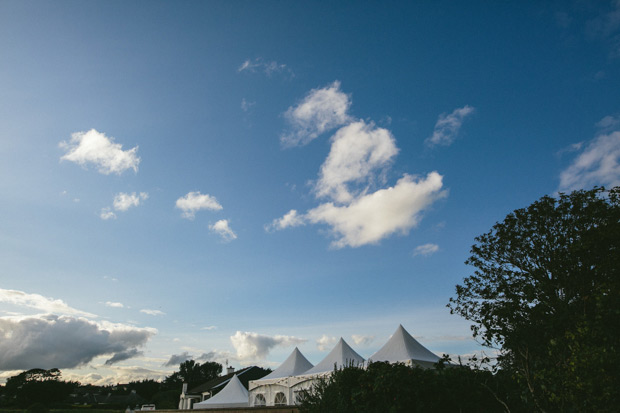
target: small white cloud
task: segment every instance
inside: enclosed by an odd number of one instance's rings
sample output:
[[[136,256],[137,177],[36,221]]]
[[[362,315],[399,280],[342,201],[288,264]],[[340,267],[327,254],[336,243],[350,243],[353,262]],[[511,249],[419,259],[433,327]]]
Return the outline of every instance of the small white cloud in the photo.
[[[375,337],[376,336],[357,335],[355,334],[351,336],[355,344],[360,346],[364,346],[368,345],[374,341]]]
[[[141,201],[148,199],[148,193],[144,192],[137,194],[134,192],[130,194],[121,192],[117,194],[114,198],[113,205],[115,210],[120,211],[127,211],[129,208],[139,206]]]
[[[95,165],[100,173],[107,175],[113,173],[120,174],[129,169],[132,169],[137,172],[140,159],[136,154],[138,147],[124,151],[122,149],[122,145],[114,142],[114,138],[110,137],[93,129],[87,132],[77,132],[72,134],[69,142],[62,141],[59,146],[67,151],[60,160],[67,160],[78,164],[84,166],[91,164]]]
[[[240,72],[244,72],[245,71],[254,73],[258,71],[263,73],[270,77],[275,74],[280,74],[284,73],[294,77],[293,71],[284,64],[281,64],[275,61],[266,62],[261,58],[257,58],[253,60],[253,61],[249,59],[245,60],[240,66],[237,71]]]
[[[583,150],[576,158],[569,167],[560,174],[560,191],[569,191],[579,189],[583,189],[598,185],[609,187],[620,185],[620,131],[616,131],[600,135],[588,143]]]
[[[208,194],[202,194],[197,191],[195,192],[190,192],[176,201],[176,208],[183,210],[182,217],[189,219],[194,219],[196,212],[202,210],[220,210],[224,208],[220,205],[215,197]]]
[[[362,120],[352,123],[340,129],[332,138],[332,143],[329,155],[321,167],[319,179],[315,188],[318,197],[329,197],[338,203],[348,203],[356,196],[348,185],[354,183],[365,183],[373,177],[373,171],[387,166],[398,152],[394,138],[388,130],[376,127],[373,123],[367,124]],[[364,186],[360,192],[364,192],[368,188]]]
[[[413,255],[415,256],[419,255],[426,256],[433,254],[439,251],[439,246],[435,244],[429,243],[427,244],[421,245],[415,248]]]
[[[332,347],[338,342],[338,338],[336,337],[332,337],[325,335],[323,335],[316,341],[318,350],[321,351],[326,351],[331,350]]]
[[[244,98],[242,98],[241,107],[244,112],[248,112],[256,103],[256,102],[249,101]]]
[[[620,115],[618,116],[606,116],[598,122],[596,123],[596,127],[600,129],[602,133],[603,132],[607,132],[608,131],[617,129],[620,125]]]
[[[104,220],[115,219],[117,218],[116,214],[113,211],[112,212],[110,207],[105,207],[104,209],[103,207],[100,213],[100,218]]]
[[[281,230],[286,228],[300,226],[305,224],[303,216],[298,214],[295,209],[291,210],[281,218],[274,219],[272,223],[265,226],[265,231],[272,231]]]
[[[231,241],[237,238],[237,236],[234,232],[229,226],[228,220],[219,220],[214,224],[209,226],[210,230],[216,233],[221,236],[224,241]]]
[[[231,342],[236,351],[238,358],[244,360],[261,360],[265,358],[271,349],[277,346],[285,346],[298,345],[308,341],[296,337],[280,335],[272,336],[263,335],[252,332],[245,332],[237,331],[234,335],[230,337]]]
[[[419,222],[422,211],[429,207],[435,201],[445,196],[446,192],[442,190],[442,176],[435,172],[428,174],[426,178],[416,180],[407,174],[398,181],[394,187],[379,190],[373,193],[364,195],[354,200],[351,204],[343,206],[337,206],[332,203],[325,203],[307,212],[306,219],[313,223],[324,223],[330,225],[336,240],[332,243],[332,247],[341,248],[346,246],[357,247],[368,244],[375,244],[384,238],[395,233],[405,234]]]
[[[5,303],[23,307],[31,308],[43,311],[50,314],[70,315],[90,317],[97,317],[96,315],[75,309],[67,305],[66,303],[59,299],[48,298],[38,294],[31,294],[21,291],[16,290],[0,289],[0,303]]]
[[[324,88],[312,90],[297,106],[289,108],[284,115],[291,126],[291,130],[287,133],[281,136],[281,143],[285,146],[300,146],[305,145],[327,131],[342,125],[348,121],[349,117],[347,113],[351,103],[348,95],[340,91],[340,82],[336,81]]]
[[[124,306],[123,304],[119,302],[114,302],[108,301],[104,304],[108,307],[119,308],[124,308]]]
[[[157,316],[165,315],[165,313],[159,310],[147,309],[141,309],[140,312],[148,315]]]
[[[202,327],[201,330],[209,330],[207,331],[213,330],[218,328],[215,326],[204,326],[206,327]]]
[[[444,113],[440,115],[436,124],[433,134],[424,141],[428,146],[442,145],[446,146],[450,145],[456,137],[460,129],[465,118],[474,113],[474,108],[467,105],[463,107],[455,109],[452,113],[448,114]]]

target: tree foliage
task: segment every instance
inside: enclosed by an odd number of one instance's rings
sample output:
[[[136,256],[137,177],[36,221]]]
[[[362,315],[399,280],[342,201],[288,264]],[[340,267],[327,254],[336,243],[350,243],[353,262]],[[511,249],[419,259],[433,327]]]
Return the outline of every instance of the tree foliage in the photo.
[[[32,369],[8,378],[5,385],[5,393],[8,399],[18,406],[25,407],[35,403],[40,403],[47,406],[64,401],[68,396],[80,383],[70,381],[66,382],[61,379],[61,373],[59,369],[54,368],[49,370],[39,369]]]
[[[180,394],[181,387],[183,383],[188,383],[188,389],[218,377],[222,371],[222,365],[216,362],[208,361],[202,364],[198,363],[193,360],[187,360],[179,365],[179,371],[174,373],[170,376],[166,377],[164,381],[168,388],[178,387]]]
[[[352,367],[335,370],[329,378],[320,380],[315,385],[313,389],[302,396],[301,411],[306,412],[388,412],[502,412],[506,410],[502,400],[510,400],[515,399],[513,411],[519,411],[520,401],[517,393],[512,393],[510,378],[502,374],[494,375],[488,370],[473,369],[467,366],[454,366],[446,368],[427,369],[383,362],[370,363],[367,369]]]
[[[534,408],[544,411],[605,411],[618,404],[618,366],[620,362],[620,336],[617,328],[620,324],[620,186],[610,190],[597,188],[561,194],[556,198],[545,196],[528,207],[516,210],[486,233],[478,237],[466,263],[475,267],[475,272],[456,287],[456,296],[449,301],[451,312],[459,314],[472,322],[472,331],[485,345],[500,348],[500,368],[510,371],[523,386],[524,396]]]

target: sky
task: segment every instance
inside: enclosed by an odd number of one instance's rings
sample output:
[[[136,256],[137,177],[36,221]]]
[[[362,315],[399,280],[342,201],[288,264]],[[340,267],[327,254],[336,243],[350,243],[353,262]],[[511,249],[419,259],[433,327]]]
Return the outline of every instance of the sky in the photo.
[[[296,346],[316,365],[342,336],[365,359],[381,347],[400,324],[431,351],[456,357],[486,351],[472,338],[468,322],[445,308],[457,285],[474,270],[464,264],[474,240],[515,209],[527,206],[544,195],[620,183],[620,1],[332,2],[303,1],[2,1],[0,8],[0,382],[28,368],[61,368],[64,377],[98,385],[167,376],[185,359],[226,363],[238,368],[253,365],[276,368]]]

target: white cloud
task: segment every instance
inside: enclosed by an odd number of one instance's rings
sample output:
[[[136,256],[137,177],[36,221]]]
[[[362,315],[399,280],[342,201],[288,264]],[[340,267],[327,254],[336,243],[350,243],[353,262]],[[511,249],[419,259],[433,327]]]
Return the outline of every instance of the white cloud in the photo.
[[[440,115],[436,123],[433,134],[424,141],[429,146],[441,145],[448,146],[454,141],[460,129],[465,118],[474,113],[474,108],[467,105],[463,107],[455,109],[452,113],[448,114],[444,113]]]
[[[429,243],[427,244],[421,245],[415,248],[413,255],[415,256],[420,255],[427,256],[435,253],[439,250],[439,246],[435,244]]]
[[[228,242],[237,238],[237,236],[234,232],[229,226],[228,220],[219,220],[214,224],[209,226],[210,230],[216,233],[221,236],[223,240]]]
[[[82,166],[89,164],[95,165],[100,173],[107,175],[113,173],[120,174],[129,169],[132,169],[137,172],[140,159],[136,154],[138,147],[124,151],[122,149],[122,145],[114,142],[114,138],[110,137],[93,129],[86,132],[77,132],[72,134],[69,142],[62,141],[59,146],[67,152],[60,159],[77,163]]]
[[[394,138],[388,130],[376,127],[373,123],[367,124],[362,120],[352,123],[340,129],[332,138],[332,143],[329,155],[322,166],[316,188],[317,196],[322,197],[329,197],[340,203],[349,203],[355,196],[347,184],[365,182],[371,177],[373,171],[387,166],[398,152]]]
[[[337,239],[331,245],[339,249],[346,246],[357,247],[368,244],[375,244],[384,238],[395,233],[405,234],[419,222],[421,213],[425,209],[438,199],[445,196],[446,192],[441,190],[442,186],[442,176],[435,172],[430,172],[425,179],[414,180],[412,176],[406,175],[398,181],[394,187],[379,190],[373,193],[361,196],[348,205],[344,206],[337,206],[332,203],[325,203],[307,212],[306,217],[311,223],[324,223],[331,226],[333,234]]]
[[[145,345],[148,340],[156,331],[152,329],[107,323],[97,323],[81,318],[75,318],[71,316],[46,315],[18,319],[0,318],[0,370],[26,370],[34,368],[72,368],[88,363],[96,357],[106,355],[112,356],[107,362],[112,363],[139,355],[137,348]]]
[[[351,336],[355,344],[360,346],[364,346],[368,345],[374,341],[375,337],[376,336],[372,336],[358,335],[355,334]]]
[[[620,184],[620,131],[616,131],[600,135],[588,143],[583,150],[576,158],[568,168],[561,172],[560,177],[560,191],[569,191],[579,189],[585,189],[597,185],[612,187]]]
[[[31,294],[16,290],[0,289],[0,302],[18,306],[36,309],[47,313],[92,317],[97,317],[96,315],[75,309],[69,306],[63,301],[59,299],[48,298],[38,294]]]
[[[256,103],[256,102],[246,100],[245,98],[242,98],[241,107],[244,112],[248,112]]]
[[[217,329],[217,326],[204,326],[206,327],[202,327],[201,330],[212,330]]]
[[[617,129],[620,124],[620,116],[605,116],[605,117],[600,120],[600,121],[596,123],[596,127],[598,128],[603,132],[608,132],[608,131]]]
[[[305,224],[303,215],[299,215],[297,211],[293,209],[280,218],[274,219],[272,223],[265,226],[265,231],[270,231],[281,230],[286,228],[300,226]]]
[[[141,201],[148,199],[148,193],[144,192],[137,194],[134,192],[130,194],[121,192],[117,194],[114,198],[113,203],[114,209],[118,211],[126,211],[132,207],[139,206]]]
[[[291,125],[291,130],[287,133],[281,136],[281,143],[285,146],[300,146],[305,145],[323,133],[346,123],[349,119],[347,112],[351,103],[348,95],[340,91],[340,82],[336,81],[325,88],[312,90],[296,107],[291,107],[286,111],[284,115]]]
[[[124,306],[123,304],[119,302],[114,302],[108,301],[104,304],[108,307],[117,308],[124,308]]]
[[[334,345],[338,342],[338,338],[336,337],[331,337],[326,335],[322,335],[316,342],[317,344],[317,348],[321,351],[326,351],[331,350]]]
[[[116,214],[113,211],[112,212],[110,207],[105,207],[104,209],[103,207],[100,213],[100,218],[104,220],[115,219],[117,218]]]
[[[220,210],[224,208],[220,205],[215,197],[208,194],[202,194],[198,191],[194,192],[190,192],[176,201],[176,208],[183,210],[182,217],[189,219],[194,219],[196,212],[202,210]]]
[[[149,315],[156,316],[165,315],[165,313],[159,310],[147,309],[141,309],[140,312]]]
[[[249,59],[245,60],[238,69],[238,72],[243,72],[245,71],[254,73],[258,71],[265,73],[266,75],[270,77],[275,74],[282,73],[286,73],[292,76],[294,75],[291,69],[288,68],[286,64],[281,64],[275,61],[267,62],[261,58],[257,58],[253,60],[253,61]]]
[[[265,358],[271,349],[277,346],[285,346],[298,345],[308,341],[296,337],[280,335],[272,336],[262,335],[257,333],[236,331],[235,335],[230,337],[231,342],[236,351],[238,358],[244,360],[261,360]]]

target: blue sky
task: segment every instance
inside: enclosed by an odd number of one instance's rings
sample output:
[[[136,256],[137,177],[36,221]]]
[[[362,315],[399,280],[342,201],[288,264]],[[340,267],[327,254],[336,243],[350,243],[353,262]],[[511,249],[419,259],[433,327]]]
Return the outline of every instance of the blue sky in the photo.
[[[400,324],[436,354],[466,355],[480,350],[464,320],[450,314],[445,307],[457,284],[473,270],[463,264],[475,239],[511,211],[558,191],[620,184],[620,2],[309,2],[5,1],[0,4],[0,316],[0,378],[31,367],[60,367],[66,377],[100,383],[164,377],[185,358],[276,367],[297,346],[316,365],[341,335],[364,358],[376,351]]]

